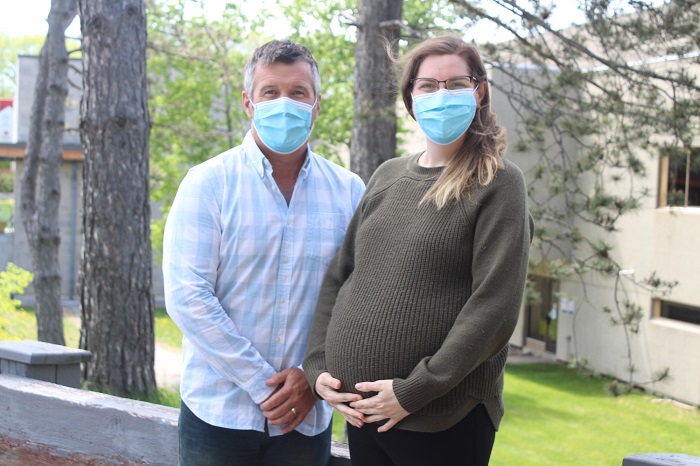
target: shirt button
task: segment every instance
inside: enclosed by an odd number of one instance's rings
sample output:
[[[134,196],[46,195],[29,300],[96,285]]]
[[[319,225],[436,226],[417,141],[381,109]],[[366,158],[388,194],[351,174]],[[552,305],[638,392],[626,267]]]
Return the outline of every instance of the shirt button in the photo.
[[[280,341],[281,341],[279,337],[278,336],[275,340],[276,343],[280,343]]]
[[[288,258],[284,258],[283,260],[283,264],[284,262],[285,264],[288,263]]]
[[[280,299],[280,303],[284,303],[285,302],[285,298],[283,297],[281,298]]]

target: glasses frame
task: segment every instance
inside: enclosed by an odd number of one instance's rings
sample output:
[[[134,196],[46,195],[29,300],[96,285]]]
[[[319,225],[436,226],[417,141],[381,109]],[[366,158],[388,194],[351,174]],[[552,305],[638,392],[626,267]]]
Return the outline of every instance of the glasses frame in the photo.
[[[412,78],[409,82],[414,88],[416,83],[419,80],[423,80],[435,82],[437,83],[436,90],[433,92],[437,92],[440,88],[440,83],[444,83],[447,90],[455,90],[453,89],[449,89],[446,82],[460,78],[467,78],[469,81],[469,83],[475,86],[471,89],[475,89],[479,86],[479,81],[476,77],[468,75],[458,75],[445,79],[447,80],[440,80],[433,78],[428,78],[420,77]],[[431,91],[427,93],[432,93]]]

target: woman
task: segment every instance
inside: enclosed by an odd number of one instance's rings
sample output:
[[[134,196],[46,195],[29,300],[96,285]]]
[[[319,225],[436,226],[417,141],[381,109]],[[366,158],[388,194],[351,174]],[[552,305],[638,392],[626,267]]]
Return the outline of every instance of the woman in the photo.
[[[321,292],[303,366],[311,387],[346,417],[352,464],[360,465],[488,464],[496,431],[503,414],[502,392],[508,342],[518,318],[526,274],[533,224],[526,205],[526,188],[521,170],[502,158],[506,148],[505,130],[499,126],[491,110],[485,68],[476,48],[455,37],[437,37],[421,43],[404,57],[400,91],[409,114],[417,120],[427,139],[427,150],[417,155],[389,160],[377,169],[352,220],[343,244],[328,269]]]

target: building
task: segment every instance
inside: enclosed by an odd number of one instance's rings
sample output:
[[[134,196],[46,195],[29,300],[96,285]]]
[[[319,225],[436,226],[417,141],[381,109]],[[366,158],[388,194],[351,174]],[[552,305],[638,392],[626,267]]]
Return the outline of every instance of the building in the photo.
[[[573,221],[584,236],[603,238],[611,247],[613,258],[620,267],[617,277],[609,278],[591,273],[555,280],[531,270],[531,281],[542,298],[540,304],[523,306],[518,326],[511,340],[511,344],[536,352],[548,353],[563,362],[579,357],[593,372],[611,375],[625,382],[630,379],[630,362],[634,368],[632,379],[633,383],[655,393],[694,405],[700,405],[700,318],[700,202],[700,170],[692,167],[685,179],[685,160],[681,168],[669,155],[660,157],[641,151],[637,155],[646,168],[646,177],[634,177],[635,189],[646,188],[650,194],[643,199],[639,209],[620,218],[617,231],[606,233],[575,217]],[[516,128],[523,123],[518,113],[513,110],[505,94],[492,87],[494,108],[500,123],[508,129],[510,148],[516,147]],[[641,313],[637,333],[611,323],[611,318],[618,318],[615,297],[616,289]],[[684,56],[648,57],[644,64],[657,70],[682,65],[700,76],[696,53]],[[530,150],[520,152],[512,149],[507,156],[524,170],[528,183],[533,183],[535,154]],[[670,294],[662,296],[638,284],[654,273],[664,280],[678,282]],[[506,88],[513,84],[513,75],[494,69],[491,79]],[[692,156],[695,161],[700,155],[700,128],[696,127]],[[565,258],[575,246],[571,244],[560,244],[560,258]],[[654,384],[655,374],[667,368],[671,376]],[[569,153],[577,153],[577,142],[564,140]],[[630,185],[620,181],[614,190],[629,190]],[[681,207],[672,207],[671,198],[678,198],[680,193]],[[686,205],[682,199],[685,191],[690,195]],[[579,180],[592,188],[591,180]],[[555,196],[550,202],[562,202]],[[628,338],[631,361],[628,355]]]
[[[73,85],[69,86],[69,93],[66,99],[66,131],[64,135],[63,161],[60,174],[61,194],[59,219],[60,237],[59,261],[62,275],[62,297],[67,300],[77,300],[76,286],[80,265],[80,252],[82,237],[82,163],[83,157],[78,130],[80,118],[79,111],[82,79],[77,70],[82,66],[80,60],[71,60],[72,65],[69,69],[69,80]],[[0,142],[0,159],[14,161],[16,169],[14,192],[15,200],[14,233],[0,234],[0,245],[4,246],[0,258],[0,268],[4,270],[7,262],[12,262],[24,269],[32,271],[31,255],[24,227],[19,210],[21,187],[21,176],[24,167],[23,160],[29,127],[29,122],[34,96],[34,85],[38,71],[38,56],[18,56],[17,89],[14,101],[14,132],[11,142]],[[154,294],[157,304],[163,301],[162,271],[159,264],[154,260],[152,277]],[[31,284],[22,298],[28,302],[33,302],[34,290]],[[160,209],[152,204],[152,215],[159,215]]]

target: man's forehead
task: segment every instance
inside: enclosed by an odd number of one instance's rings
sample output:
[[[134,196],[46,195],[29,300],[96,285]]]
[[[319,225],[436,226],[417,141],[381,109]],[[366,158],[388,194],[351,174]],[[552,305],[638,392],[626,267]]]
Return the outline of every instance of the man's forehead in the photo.
[[[260,88],[269,87],[290,86],[300,88],[310,89],[314,87],[314,80],[311,65],[302,61],[289,64],[281,63],[274,63],[269,65],[261,64],[257,65],[254,72],[255,81]]]
[[[311,64],[304,61],[296,61],[291,63],[276,62],[268,64],[264,63],[258,63],[255,68],[254,73],[258,75],[265,74],[274,74],[289,75],[290,73],[301,74],[307,74],[310,79],[314,78]]]

